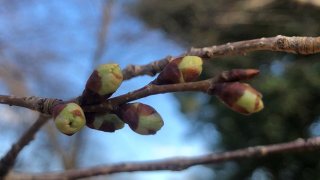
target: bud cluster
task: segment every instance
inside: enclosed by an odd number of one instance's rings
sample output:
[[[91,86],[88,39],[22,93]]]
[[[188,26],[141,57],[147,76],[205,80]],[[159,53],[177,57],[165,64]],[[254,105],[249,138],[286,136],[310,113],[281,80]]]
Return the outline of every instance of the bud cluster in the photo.
[[[59,104],[53,107],[52,112],[57,129],[67,135],[72,135],[77,132],[85,125],[93,129],[108,132],[113,132],[124,127],[125,122],[135,132],[142,135],[149,135],[154,134],[161,129],[164,123],[159,113],[151,106],[141,103],[128,103],[121,105],[113,110],[113,112],[102,113],[90,112],[84,113],[81,107],[75,103]],[[260,72],[254,69],[232,69],[234,70],[224,72],[212,80],[211,86],[208,90],[208,94],[214,95],[222,102],[230,108],[235,111],[242,114],[247,115],[257,112],[263,109],[262,95],[248,84],[239,81],[251,79]],[[104,64],[96,68],[91,75],[88,80],[79,105],[92,105],[100,103],[105,99],[109,98],[119,87],[124,79],[120,67],[116,64]],[[202,71],[202,58],[195,56],[186,56],[172,60],[152,83],[157,85],[181,83],[195,81],[200,75]]]

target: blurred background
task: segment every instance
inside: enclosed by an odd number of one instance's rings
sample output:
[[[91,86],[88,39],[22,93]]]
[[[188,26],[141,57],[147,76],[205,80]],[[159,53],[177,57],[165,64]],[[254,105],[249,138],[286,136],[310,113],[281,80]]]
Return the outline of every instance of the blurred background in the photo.
[[[320,0],[245,0],[241,1],[225,0],[173,0],[169,1],[153,0],[139,0],[47,1],[33,0],[27,1],[8,0],[0,2],[0,94],[10,94],[20,96],[30,95],[68,99],[81,94],[87,78],[98,63],[119,63],[122,68],[129,64],[144,64],[171,55],[179,55],[192,46],[201,47],[222,44],[235,41],[280,35],[295,36],[317,36],[320,29]],[[175,156],[189,156],[205,154],[209,152],[231,150],[252,146],[277,143],[320,135],[320,68],[319,55],[303,56],[283,53],[267,52],[255,52],[245,56],[218,58],[213,61],[206,61],[202,79],[209,78],[221,71],[236,68],[259,68],[262,74],[250,83],[264,95],[265,108],[262,112],[249,116],[239,115],[226,108],[214,98],[200,93],[181,93],[160,95],[144,98],[139,101],[153,106],[162,116],[165,122],[164,126],[155,136],[142,136],[134,133],[127,127],[114,133],[105,133],[86,128],[76,135],[68,137],[59,133],[51,122],[47,123],[37,135],[35,140],[22,151],[14,168],[15,171],[34,172],[60,171],[73,168],[82,168],[111,163],[160,159]],[[193,167],[181,172],[172,171],[128,173],[94,178],[91,179],[272,179],[320,179],[319,151],[274,155],[263,158],[229,162],[217,165]],[[37,114],[25,109],[1,105],[0,110],[0,127],[1,137],[0,156],[4,155],[21,134],[35,121]],[[154,78],[143,76],[124,82],[115,96],[141,87]]]

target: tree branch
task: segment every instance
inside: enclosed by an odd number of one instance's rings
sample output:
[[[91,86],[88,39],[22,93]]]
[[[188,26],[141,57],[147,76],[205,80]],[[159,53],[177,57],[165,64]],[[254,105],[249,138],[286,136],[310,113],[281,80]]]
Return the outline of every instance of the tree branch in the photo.
[[[62,102],[62,100],[49,98],[45,98],[33,96],[27,97],[21,97],[6,95],[0,95],[0,104],[6,104],[12,106],[16,106],[23,107],[40,112],[41,113],[47,114],[51,114],[51,108],[56,104]]]
[[[202,48],[193,48],[179,56],[192,55],[198,56],[204,58],[213,58],[225,56],[241,55],[245,55],[250,52],[257,51],[272,51],[292,53],[305,55],[319,53],[320,51],[320,37],[290,37],[279,35],[275,37],[264,38],[249,40],[241,41],[215,46],[206,47]],[[125,79],[130,79],[136,76],[145,75],[153,76],[160,72],[173,58],[171,57],[167,57],[142,66],[132,65],[128,65],[123,71]]]
[[[91,105],[83,107],[83,110],[87,112],[107,112],[114,109],[118,105],[138,99],[152,95],[164,93],[183,91],[201,91],[205,92],[209,88],[212,83],[213,85],[212,79],[195,82],[165,85],[155,85],[151,84],[144,87],[135,91],[106,100],[105,102],[98,105]],[[58,99],[54,99],[42,98],[33,96],[29,97],[18,97],[12,96],[0,95],[0,104],[5,104],[18,106],[28,108],[42,113],[51,114],[51,110],[53,106],[57,103],[62,102],[62,101]],[[77,99],[73,99],[75,100],[70,101],[77,101]]]
[[[176,171],[180,171],[196,165],[215,164],[233,160],[248,159],[248,158],[268,156],[273,154],[284,153],[299,151],[316,150],[320,148],[320,137],[315,137],[304,140],[305,139],[298,139],[294,141],[283,143],[261,146],[250,147],[233,151],[224,152],[220,153],[214,153],[206,155],[195,157],[180,157],[167,159],[163,160],[143,162],[122,163],[106,166],[94,167],[86,169],[68,170],[64,172],[36,174],[32,174],[14,173],[8,176],[14,178],[22,177],[25,179],[73,179],[82,178],[100,175],[104,175],[117,173],[124,172],[147,171],[169,170]]]
[[[16,143],[12,145],[11,149],[7,152],[5,156],[1,158],[0,163],[0,179],[5,176],[8,172],[13,166],[17,157],[17,156],[20,152],[28,143],[34,139],[34,136],[37,131],[46,123],[49,118],[48,116],[41,114],[40,114],[38,118],[34,124],[24,133]]]
[[[314,54],[320,52],[320,37],[288,37],[279,35],[275,37],[257,39],[228,43],[223,45],[201,48],[192,48],[183,55],[194,55],[206,58],[213,58],[222,56],[237,55],[243,55],[249,52],[266,50],[302,54]],[[113,98],[99,105],[84,108],[87,111],[105,111],[112,110],[113,106],[117,105],[150,95],[170,92],[196,90],[191,83],[187,87],[192,89],[181,88],[184,84],[176,84],[172,85],[168,85],[156,86],[156,88],[150,86],[145,89],[141,89],[118,97]],[[41,112],[42,113],[51,114],[51,107],[57,103],[61,102],[61,100],[35,97],[26,97],[22,98],[18,97],[0,95],[0,104],[6,104],[24,107]],[[129,79],[133,77],[146,74],[152,76],[161,71],[173,57],[169,57],[141,66],[130,65],[123,70],[124,79]],[[149,91],[151,87],[152,91]],[[75,98],[73,101],[77,101]],[[167,87],[168,91],[165,90]]]

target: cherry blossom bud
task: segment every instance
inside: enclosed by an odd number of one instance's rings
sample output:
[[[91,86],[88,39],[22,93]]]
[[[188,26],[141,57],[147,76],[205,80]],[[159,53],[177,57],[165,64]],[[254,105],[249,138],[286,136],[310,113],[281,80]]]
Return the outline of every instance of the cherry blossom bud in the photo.
[[[113,132],[117,130],[122,129],[124,126],[124,122],[115,114],[107,113],[103,113],[105,114],[95,114],[88,119],[86,125],[91,128],[94,129],[106,132]]]
[[[155,109],[148,105],[147,105],[140,103],[129,103],[131,104],[126,104],[121,106],[118,114],[124,122],[128,124],[131,129],[135,132],[142,135],[149,135],[154,134],[159,130],[160,130],[164,123],[161,117],[156,111]]]
[[[262,96],[260,93],[249,85],[245,83],[235,82],[231,82],[229,83],[217,83],[212,90],[211,94],[212,93],[217,96],[220,100],[230,108],[235,111],[245,115],[250,115],[250,114],[258,112],[263,109],[264,105],[263,106]]]
[[[173,60],[166,66],[153,83],[156,84],[173,84],[178,83],[189,82],[197,80],[202,71],[202,65],[203,63],[201,58],[197,56],[184,56],[186,57],[177,58]]]
[[[107,98],[111,96],[118,88],[121,84],[123,80],[123,76],[120,68],[118,64],[104,64],[99,66],[93,71],[86,84],[86,88],[83,94],[84,100],[85,98],[85,103],[83,104],[94,104],[95,99],[100,97]],[[93,100],[87,100],[88,98],[90,99],[91,98]]]
[[[56,126],[59,131],[65,134],[70,136],[77,132],[85,125],[86,121],[82,108],[77,104],[75,103],[68,103],[66,104],[59,104],[53,107],[53,115],[55,123]]]

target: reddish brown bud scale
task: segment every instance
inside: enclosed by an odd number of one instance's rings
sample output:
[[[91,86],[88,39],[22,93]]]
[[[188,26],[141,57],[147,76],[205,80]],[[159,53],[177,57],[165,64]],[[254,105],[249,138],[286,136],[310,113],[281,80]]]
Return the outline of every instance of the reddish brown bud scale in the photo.
[[[101,89],[102,83],[101,77],[98,74],[97,70],[94,70],[92,74],[90,76],[88,80],[87,79],[86,89],[93,91],[91,92],[95,92],[99,89]]]
[[[142,135],[149,135],[154,134],[159,130],[160,130],[164,123],[161,117],[156,111],[155,109],[150,106],[140,103],[131,103],[120,106],[118,113],[117,113],[122,120],[129,125],[130,128],[135,132]]]
[[[184,81],[187,82],[192,82],[197,80],[200,74],[198,70],[194,69],[184,69],[182,70],[181,71],[183,78],[184,76]]]
[[[247,115],[257,112],[258,112],[263,109],[263,103],[261,99],[262,97],[261,93],[260,93],[249,85],[244,83],[235,82],[232,82],[228,83],[219,83],[215,84],[214,88],[211,93],[217,96],[220,100],[222,102],[228,106],[228,107],[237,112],[242,114]]]
[[[218,82],[231,82],[247,80],[251,79],[257,75],[259,74],[259,70],[255,69],[232,69],[234,70],[226,71],[222,72],[218,78]]]
[[[58,104],[52,108],[52,112],[53,118],[56,118],[59,113],[66,107],[66,104],[64,103],[62,104]]]
[[[113,132],[124,127],[124,124],[116,114],[107,113],[99,114],[91,113],[87,113],[86,115],[88,120],[87,121],[86,125],[90,128],[106,132]]]
[[[181,73],[179,69],[178,68],[178,63],[181,62],[182,58],[178,58],[173,60],[164,68],[164,69],[158,76],[155,82],[155,84],[172,84],[179,83],[181,78]]]

